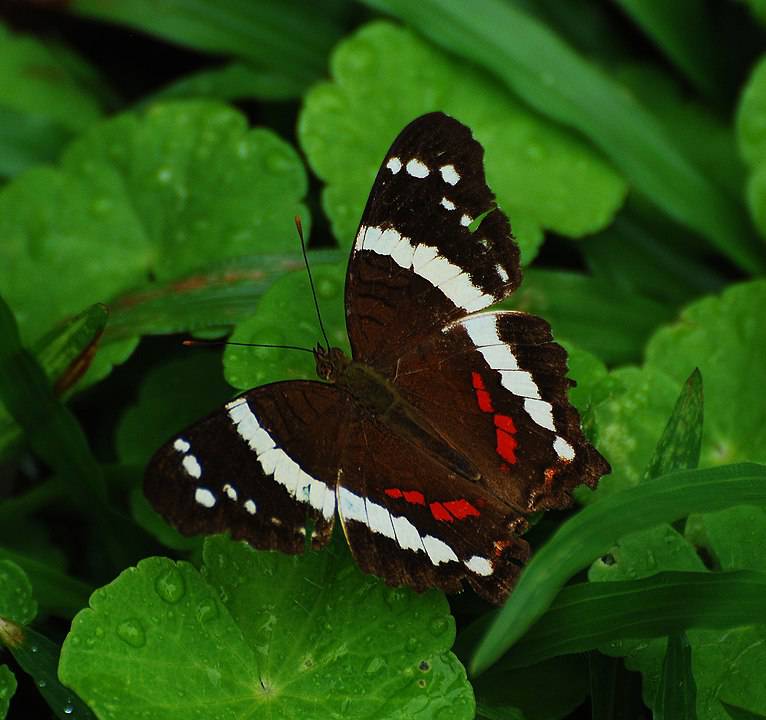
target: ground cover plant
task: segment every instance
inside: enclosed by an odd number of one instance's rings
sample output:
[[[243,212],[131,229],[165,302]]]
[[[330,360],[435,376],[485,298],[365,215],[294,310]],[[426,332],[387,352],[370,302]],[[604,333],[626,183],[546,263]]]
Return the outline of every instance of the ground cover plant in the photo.
[[[563,718],[766,718],[766,191],[766,13],[762,2],[539,0],[385,0],[168,2],[75,0],[70,3],[8,6],[0,31],[0,718],[406,718],[548,720]],[[493,609],[469,592],[454,596],[389,587],[358,570],[340,534],[327,550],[296,557],[254,550],[225,536],[182,538],[151,510],[141,492],[143,467],[162,441],[241,391],[274,380],[315,376],[306,353],[237,347],[184,348],[185,337],[313,346],[320,337],[293,221],[300,214],[330,342],[348,350],[342,297],[347,257],[372,180],[389,143],[409,120],[431,110],[442,110],[469,125],[485,149],[487,179],[509,217],[522,254],[524,284],[505,305],[544,316],[570,354],[571,398],[580,410],[586,432],[613,467],[595,491],[579,489],[575,509],[537,517],[527,535],[534,555],[505,607]]]

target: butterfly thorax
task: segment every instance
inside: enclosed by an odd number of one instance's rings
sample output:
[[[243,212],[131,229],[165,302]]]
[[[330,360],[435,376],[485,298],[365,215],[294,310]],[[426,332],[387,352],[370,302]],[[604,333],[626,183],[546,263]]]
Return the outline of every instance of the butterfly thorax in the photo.
[[[463,456],[441,435],[421,412],[403,397],[393,383],[367,364],[350,359],[338,348],[325,349],[318,345],[315,352],[319,377],[335,384],[352,398],[356,408],[429,453],[456,474],[477,481],[480,475],[467,459]]]

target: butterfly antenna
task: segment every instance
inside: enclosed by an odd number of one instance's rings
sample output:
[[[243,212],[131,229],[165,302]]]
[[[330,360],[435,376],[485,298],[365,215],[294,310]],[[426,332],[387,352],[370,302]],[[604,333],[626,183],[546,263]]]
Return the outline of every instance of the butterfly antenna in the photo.
[[[319,308],[317,296],[308,260],[300,216],[295,215],[295,224],[300,240],[304,261],[307,271],[313,299],[320,328],[325,341],[326,346],[329,351],[330,344],[324,327]]]
[[[256,347],[297,350],[311,353],[315,352],[311,349],[298,346],[273,344],[247,343],[243,343],[227,341],[187,339],[186,339],[181,342],[185,347],[212,346],[219,346],[230,345],[246,347]]]

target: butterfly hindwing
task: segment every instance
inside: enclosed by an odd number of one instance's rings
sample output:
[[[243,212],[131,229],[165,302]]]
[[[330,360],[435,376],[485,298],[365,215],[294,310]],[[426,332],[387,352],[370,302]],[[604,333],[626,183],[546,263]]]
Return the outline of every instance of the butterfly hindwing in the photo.
[[[347,324],[354,357],[386,372],[393,372],[396,358],[405,348],[447,322],[486,307],[509,295],[520,281],[519,256],[506,216],[495,208],[495,199],[484,178],[482,147],[463,124],[441,113],[432,113],[416,119],[401,132],[386,155],[372,189],[359,227],[349,262],[346,289]],[[472,224],[481,218],[477,229]]]
[[[452,593],[459,590],[464,579],[480,594],[491,602],[499,602],[507,596],[528,553],[528,545],[516,535],[525,525],[524,518],[477,485],[451,471],[439,457],[361,414],[353,418],[354,434],[344,439],[338,481],[338,509],[345,535],[357,562],[364,571],[380,576],[390,585],[407,585],[419,590],[436,587]]]
[[[259,387],[236,398],[214,414],[181,432],[157,451],[147,468],[144,485],[145,494],[155,509],[184,534],[228,532],[235,538],[246,540],[255,547],[294,553],[305,549],[307,531],[314,546],[321,546],[329,540],[335,516],[335,480],[337,473],[337,438],[339,422],[344,413],[345,397],[334,386],[312,381],[289,381]]]

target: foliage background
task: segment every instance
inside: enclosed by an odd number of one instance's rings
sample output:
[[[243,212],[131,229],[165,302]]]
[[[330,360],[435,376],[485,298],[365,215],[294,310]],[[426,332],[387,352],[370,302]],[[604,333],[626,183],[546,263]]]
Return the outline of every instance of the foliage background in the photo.
[[[77,0],[68,4],[5,4],[0,34],[0,566],[0,717],[372,717],[381,718],[766,717],[766,488],[766,280],[766,71],[763,3],[693,0],[478,0],[470,5],[454,0],[207,1]],[[149,509],[140,492],[142,468],[157,445],[240,390],[278,379],[313,376],[312,362],[301,354],[250,349],[184,350],[178,340],[187,335],[312,346],[319,335],[291,218],[302,215],[324,318],[333,343],[347,347],[342,300],[346,258],[372,179],[391,140],[411,118],[438,108],[469,124],[486,150],[486,173],[522,249],[526,280],[508,305],[545,316],[570,352],[570,372],[586,429],[614,468],[596,491],[577,494],[583,511],[546,515],[528,534],[537,555],[508,605],[497,616],[468,593],[453,598],[391,589],[357,571],[342,542],[301,559],[257,552],[222,538],[182,539]]]

